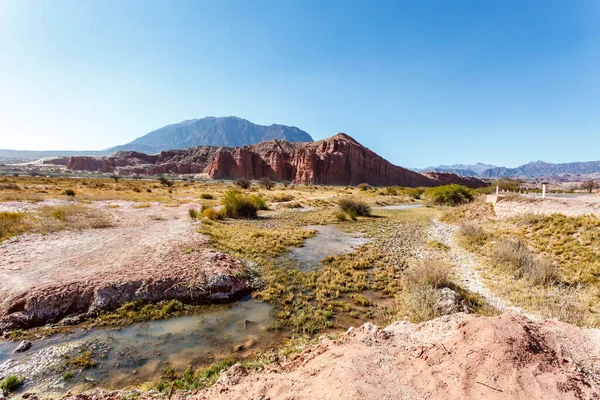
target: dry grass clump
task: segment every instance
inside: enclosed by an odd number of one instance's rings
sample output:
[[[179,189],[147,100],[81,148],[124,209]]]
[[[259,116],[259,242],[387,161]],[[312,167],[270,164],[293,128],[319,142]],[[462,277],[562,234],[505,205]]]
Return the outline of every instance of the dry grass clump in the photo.
[[[13,212],[0,212],[0,243],[5,240],[13,236],[15,236],[26,231],[27,227],[23,213]]]
[[[207,206],[203,206],[201,212],[203,216],[209,220],[215,221],[218,220],[222,220],[224,217],[224,212],[221,208],[221,210],[216,210],[215,208]]]
[[[256,218],[258,210],[251,197],[234,191],[227,191],[222,202],[225,215],[231,218]]]
[[[294,200],[295,198],[292,194],[286,193],[278,193],[271,197],[271,201],[276,202],[288,202]]]
[[[9,212],[0,212],[0,242],[14,236],[27,232],[35,232],[46,234],[66,229],[73,230],[94,229],[112,226],[112,221],[109,215],[99,210],[77,204],[71,204],[62,206],[47,206],[41,207],[35,210],[21,213]]]
[[[349,215],[352,219],[356,219],[359,216],[367,217],[371,215],[371,209],[369,205],[363,201],[358,199],[346,198],[338,200],[338,205],[340,210],[345,213]]]
[[[560,281],[559,267],[552,263],[537,257],[535,255],[521,239],[501,239],[495,245],[492,252],[492,259],[495,265],[506,267],[518,278],[526,278],[536,285],[549,285],[557,283]]]
[[[549,216],[529,215],[512,219],[519,229],[519,234],[523,237],[538,251],[542,253],[544,257],[560,265],[565,280],[572,284],[592,284],[596,285],[600,283],[600,219],[592,215],[584,215],[571,218],[561,214],[554,214]]]
[[[33,229],[43,234],[54,232],[66,229],[73,230],[96,229],[109,227],[113,225],[112,221],[109,215],[97,209],[75,204],[60,206],[47,206],[41,207],[28,215],[30,223]]]
[[[439,301],[439,289],[453,286],[451,279],[452,267],[443,261],[431,258],[427,258],[405,271],[402,278],[402,292],[397,296],[398,310],[401,315],[406,315],[411,322],[421,322],[435,318],[440,316],[437,305]]]
[[[221,250],[232,252],[239,257],[256,261],[271,257],[275,257],[284,253],[288,247],[293,247],[300,246],[304,240],[314,235],[316,231],[312,231],[286,226],[267,228],[260,227],[249,223],[239,223],[236,221],[229,221],[218,223],[209,223],[207,221],[201,225],[200,232],[209,235],[214,246]]]
[[[210,193],[202,193],[200,196],[201,199],[211,200],[214,199],[214,195]]]
[[[452,267],[447,263],[445,261],[432,258],[425,258],[411,268],[406,271],[403,278],[406,285],[413,287],[423,287],[428,286],[436,289],[440,289],[444,287],[450,287],[452,283],[451,279]]]
[[[440,219],[440,221],[453,224],[459,223],[463,221],[468,221],[480,223],[486,222],[494,219],[495,216],[492,204],[487,204],[483,198],[482,202],[478,196],[477,201],[470,203],[461,205],[447,210]]]
[[[463,222],[460,226],[459,233],[466,247],[471,248],[484,246],[483,245],[487,242],[488,236],[483,228],[475,223],[471,222]]]

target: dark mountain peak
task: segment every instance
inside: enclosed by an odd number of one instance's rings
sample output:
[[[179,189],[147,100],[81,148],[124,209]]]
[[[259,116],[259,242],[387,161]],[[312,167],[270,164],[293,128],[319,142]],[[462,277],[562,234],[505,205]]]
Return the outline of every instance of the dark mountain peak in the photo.
[[[296,127],[277,124],[267,126],[255,124],[245,119],[233,116],[225,117],[216,117],[211,116],[203,118],[186,120],[175,124],[167,125],[149,133],[127,144],[108,149],[111,152],[122,150],[138,151],[150,154],[158,153],[162,151],[195,147],[200,146],[212,146],[239,147],[276,139],[292,142],[313,142],[312,137],[306,132]]]

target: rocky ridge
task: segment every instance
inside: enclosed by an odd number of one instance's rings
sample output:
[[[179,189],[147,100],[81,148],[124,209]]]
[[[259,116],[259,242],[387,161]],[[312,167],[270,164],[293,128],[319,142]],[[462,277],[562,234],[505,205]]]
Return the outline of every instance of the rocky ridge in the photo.
[[[280,140],[272,140],[248,146],[238,147],[225,147],[203,146],[182,150],[165,151],[155,155],[149,155],[137,152],[118,152],[108,157],[71,157],[67,165],[67,169],[114,173],[121,175],[200,174],[212,179],[234,179],[243,178],[252,180],[268,177],[278,181],[287,181],[298,184],[355,185],[362,183],[367,183],[372,185],[429,186],[451,183],[459,183],[474,187],[484,186],[483,181],[473,178],[461,178],[452,174],[437,173],[426,176],[392,164],[345,134],[341,133],[329,138],[315,142],[292,143]]]

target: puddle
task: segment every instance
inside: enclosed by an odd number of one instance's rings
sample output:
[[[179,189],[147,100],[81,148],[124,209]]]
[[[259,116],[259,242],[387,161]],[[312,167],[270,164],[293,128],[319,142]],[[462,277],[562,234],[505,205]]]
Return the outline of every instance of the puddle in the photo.
[[[423,204],[418,203],[420,204],[410,204],[394,205],[386,206],[374,207],[374,209],[387,210],[400,210],[418,208],[423,206]]]
[[[310,230],[316,230],[318,233],[304,242],[304,246],[292,248],[285,258],[293,263],[304,272],[321,266],[321,260],[330,255],[338,255],[348,253],[353,251],[365,244],[369,240],[357,234],[351,234],[343,231],[332,225],[316,225],[314,226],[306,226],[305,229]]]
[[[211,306],[200,315],[185,316],[162,321],[138,323],[116,330],[96,330],[59,335],[35,341],[32,349],[25,353],[12,354],[18,343],[0,343],[0,376],[16,373],[28,377],[22,391],[38,391],[45,394],[60,394],[72,389],[80,390],[89,389],[98,384],[106,388],[119,388],[159,380],[161,370],[170,364],[177,368],[184,368],[191,365],[197,369],[233,355],[243,357],[259,351],[265,351],[281,340],[282,334],[269,332],[266,328],[273,321],[271,305],[248,298],[235,304]],[[65,382],[60,366],[64,361],[64,354],[70,351],[79,354],[79,348],[93,348],[98,365]]]

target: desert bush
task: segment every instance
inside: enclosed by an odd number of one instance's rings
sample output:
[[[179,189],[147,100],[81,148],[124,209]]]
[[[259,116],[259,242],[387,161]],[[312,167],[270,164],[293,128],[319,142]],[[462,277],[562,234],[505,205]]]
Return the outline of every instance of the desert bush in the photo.
[[[281,193],[273,196],[272,199],[273,202],[288,202],[293,200],[296,198],[291,194],[285,193]]]
[[[404,187],[403,192],[414,199],[420,199],[423,194],[425,191],[425,189],[423,188],[417,187],[419,188],[405,188]]]
[[[492,258],[496,266],[507,266],[517,278],[528,278],[533,284],[540,285],[548,285],[556,283],[560,281],[559,269],[557,265],[551,262],[536,257],[533,253],[521,239],[501,239],[496,244],[493,250]]]
[[[208,193],[202,193],[200,196],[201,199],[211,200],[215,198],[214,197],[212,194]]]
[[[160,177],[159,180],[160,184],[167,187],[171,187],[174,185],[174,181],[168,179],[164,177]]]
[[[70,197],[74,197],[76,194],[76,192],[72,189],[67,189],[62,193],[65,195]]]
[[[467,203],[473,200],[473,194],[472,190],[464,186],[454,184],[449,185],[434,187],[426,189],[424,194],[427,205],[434,205],[455,206],[461,204]]]
[[[420,288],[425,287],[430,287],[436,289],[452,286],[451,279],[452,267],[444,261],[432,258],[425,258],[404,273],[404,280],[406,285],[412,287]]]
[[[0,382],[0,391],[2,391],[9,394],[17,391],[23,384],[25,379],[23,377],[16,375],[9,375]]]
[[[342,222],[343,222],[347,221],[347,217],[346,213],[343,212],[339,212],[335,214],[337,221]]]
[[[268,190],[271,190],[274,186],[275,184],[273,180],[269,177],[263,177],[259,179],[259,184],[263,187]]]
[[[257,215],[258,208],[256,204],[257,199],[253,199],[253,197],[244,195],[238,192],[230,190],[226,192],[222,201],[225,215],[231,218],[255,218]]]
[[[193,220],[194,220],[198,218],[198,211],[194,208],[192,208],[188,210],[189,217]]]
[[[410,322],[418,323],[430,320],[440,316],[437,305],[439,300],[439,295],[437,289],[426,286],[419,288],[412,288],[408,290],[404,290],[401,296],[399,296],[397,303],[398,309],[398,313],[407,317]]]
[[[243,179],[238,179],[235,181],[235,185],[243,189],[247,189],[251,186],[251,182],[249,180]]]
[[[1,184],[0,185],[0,190],[20,190],[20,186],[18,184],[14,183],[3,183]]]
[[[484,230],[480,226],[473,222],[463,222],[460,226],[459,232],[462,237],[471,245],[479,246],[483,246],[486,242],[487,236]]]
[[[370,185],[367,183],[362,183],[358,185],[357,184],[357,189],[358,188],[362,191],[366,191],[370,189],[371,189],[371,185]]]
[[[265,199],[263,198],[259,195],[251,195],[250,198],[253,203],[257,209],[258,210],[267,210],[269,209]]]
[[[213,221],[223,219],[223,213],[224,212],[215,210],[213,207],[205,207],[207,208],[203,208],[202,213],[203,216],[208,219]]]
[[[0,212],[0,242],[11,237],[19,234],[25,231],[27,227],[25,222],[23,213],[11,212]]]
[[[349,198],[343,198],[338,201],[338,205],[341,211],[349,215],[353,219],[359,216],[371,216],[371,207],[364,202],[360,200]]]
[[[136,186],[135,185],[132,190],[137,193],[141,193],[142,192],[141,188],[140,188]]]

